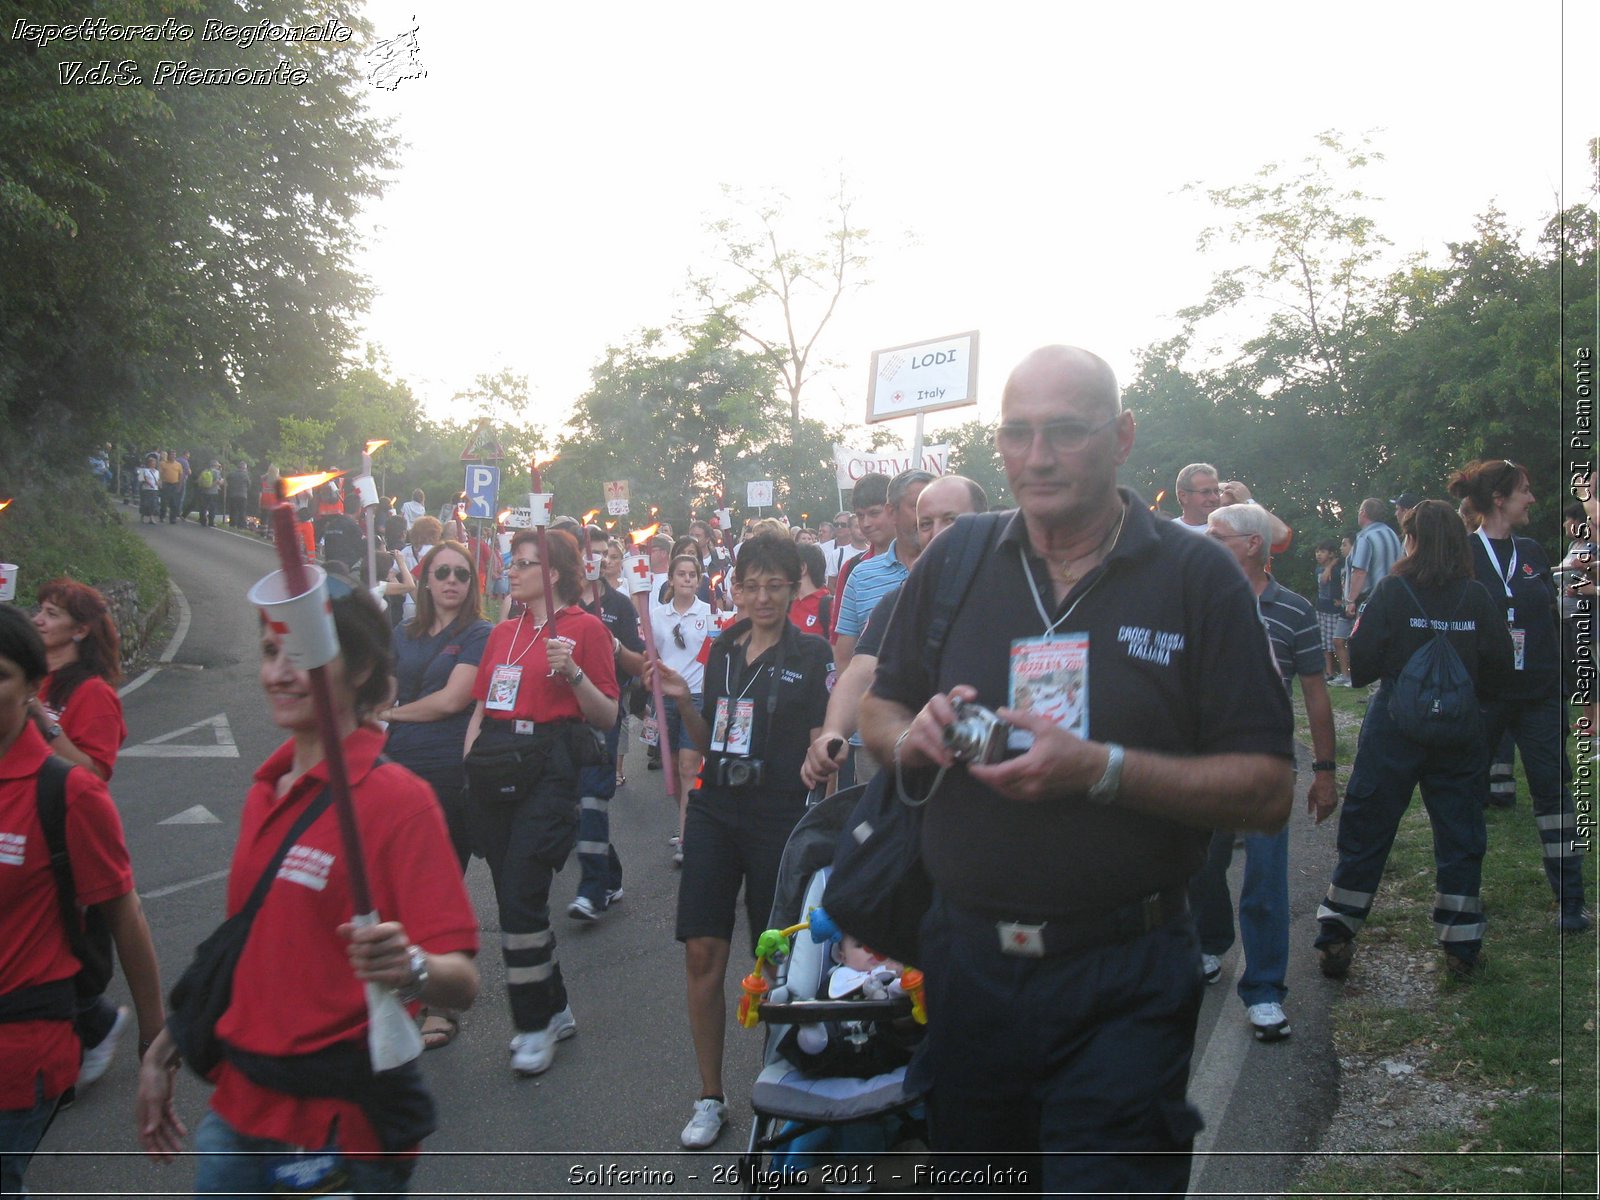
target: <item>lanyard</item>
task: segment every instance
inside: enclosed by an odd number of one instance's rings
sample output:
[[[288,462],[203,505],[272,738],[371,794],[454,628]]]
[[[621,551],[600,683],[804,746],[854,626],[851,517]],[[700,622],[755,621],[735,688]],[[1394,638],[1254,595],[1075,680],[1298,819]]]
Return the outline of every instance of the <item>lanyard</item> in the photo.
[[[1036,609],[1045,627],[1045,636],[1050,636],[1070,617],[1075,609],[1094,589],[1104,575],[1103,569],[1058,619],[1052,622],[1043,601],[1026,554],[1026,545],[1018,547],[1022,565]],[[1121,514],[1107,556],[1115,549],[1126,514],[1126,506]],[[1105,564],[1103,559],[1099,565],[1102,569]]]
[[[1511,556],[1508,565],[1502,574],[1499,560],[1487,536],[1481,527],[1475,532],[1485,549],[1489,562],[1502,583],[1507,597],[1514,598],[1511,583],[1515,576],[1518,559],[1515,547],[1515,534],[1511,535]]]
[[[511,657],[511,652],[515,649],[516,641],[527,615],[526,610],[518,619],[517,627],[514,631],[512,641],[507,651],[508,660],[504,665],[515,665],[524,657],[537,641],[541,632],[552,626],[554,622],[550,619],[535,626],[534,633],[527,646],[525,646],[520,654]]]
[[[758,678],[762,675],[763,671],[759,668],[752,672],[741,691],[736,696],[732,694],[731,683],[731,667],[732,653],[731,649],[725,657],[725,695],[735,701],[743,699]],[[771,675],[775,669],[773,664],[769,664],[765,669],[767,674]],[[775,703],[776,689],[774,687],[773,694],[769,699]]]

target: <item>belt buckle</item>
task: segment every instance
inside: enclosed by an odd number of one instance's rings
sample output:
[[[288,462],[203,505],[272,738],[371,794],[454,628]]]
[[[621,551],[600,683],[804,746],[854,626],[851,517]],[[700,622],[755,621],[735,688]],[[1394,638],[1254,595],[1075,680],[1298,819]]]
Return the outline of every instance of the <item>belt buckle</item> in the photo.
[[[529,720],[523,720],[519,719],[514,721],[514,732],[519,735],[530,735],[535,732],[536,722]]]
[[[1045,949],[1043,935],[1044,924],[1034,925],[1003,921],[995,923],[1002,953],[1014,956],[1040,958],[1044,957]]]

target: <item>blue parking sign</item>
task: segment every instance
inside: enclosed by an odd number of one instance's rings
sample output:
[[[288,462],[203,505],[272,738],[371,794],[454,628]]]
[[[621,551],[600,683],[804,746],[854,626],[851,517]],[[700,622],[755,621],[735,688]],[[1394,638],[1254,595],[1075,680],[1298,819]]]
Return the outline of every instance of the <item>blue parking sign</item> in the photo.
[[[471,464],[466,467],[464,490],[467,496],[467,514],[468,518],[491,519],[496,515],[500,470],[496,465]]]

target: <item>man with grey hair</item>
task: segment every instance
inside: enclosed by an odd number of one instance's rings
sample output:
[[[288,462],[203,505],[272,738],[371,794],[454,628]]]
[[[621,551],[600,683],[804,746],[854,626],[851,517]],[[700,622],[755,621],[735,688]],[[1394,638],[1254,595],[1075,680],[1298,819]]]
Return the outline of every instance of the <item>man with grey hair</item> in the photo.
[[[1206,534],[1208,514],[1222,505],[1256,504],[1248,487],[1240,479],[1221,483],[1217,468],[1208,462],[1189,463],[1179,471],[1175,485],[1176,496],[1182,513],[1175,523],[1193,533]],[[1284,522],[1268,512],[1272,553],[1283,553],[1292,542],[1293,532]]]
[[[1349,559],[1349,583],[1344,599],[1347,614],[1352,617],[1357,615],[1369,596],[1401,556],[1403,549],[1397,535],[1384,521],[1386,510],[1385,502],[1377,497],[1368,497],[1361,502],[1358,514],[1359,532]]]
[[[864,742],[882,760],[894,760],[902,784],[923,799],[921,854],[934,891],[917,952],[932,1021],[914,1069],[930,1078],[929,1125],[940,1166],[1045,1194],[1185,1194],[1198,1115],[1185,1096],[1203,987],[1186,889],[1216,827],[1274,831],[1286,821],[1292,796],[1292,715],[1245,579],[1216,547],[1173,529],[1116,478],[1134,448],[1135,422],[1104,359],[1074,346],[1047,346],[1027,356],[1005,383],[996,442],[1018,511],[964,518],[920,556],[901,592],[860,717]],[[946,738],[959,702],[981,704],[1030,737],[999,762],[958,761]],[[1047,677],[1079,686],[1078,716],[1029,708],[1035,682]],[[971,546],[979,552],[975,585],[952,615],[942,602]]]
[[[1332,813],[1337,803],[1335,784],[1335,739],[1331,705],[1322,671],[1320,635],[1313,605],[1283,586],[1269,574],[1271,523],[1260,506],[1237,504],[1214,509],[1208,517],[1208,535],[1229,550],[1251,586],[1286,691],[1298,675],[1314,746],[1313,776],[1306,805],[1318,824]],[[1245,959],[1236,988],[1256,1040],[1271,1042],[1288,1037],[1292,1029],[1283,1011],[1289,942],[1287,828],[1272,834],[1247,834],[1244,839],[1246,863],[1240,892],[1238,926]],[[1233,909],[1227,878],[1236,836],[1230,828],[1213,832],[1205,864],[1189,883],[1189,896],[1199,934],[1203,968],[1208,984],[1220,978],[1221,960],[1235,940]]]

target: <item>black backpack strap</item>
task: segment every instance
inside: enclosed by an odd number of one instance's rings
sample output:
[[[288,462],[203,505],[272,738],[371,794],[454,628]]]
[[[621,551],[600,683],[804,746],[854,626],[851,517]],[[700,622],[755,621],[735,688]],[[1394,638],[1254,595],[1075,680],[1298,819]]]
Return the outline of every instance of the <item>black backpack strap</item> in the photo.
[[[58,896],[58,904],[71,949],[80,962],[85,961],[82,923],[76,899],[76,892],[66,840],[67,780],[74,765],[58,755],[50,754],[42,765],[36,778],[36,802],[38,818],[43,829]]]
[[[243,924],[248,926],[263,903],[285,857],[295,842],[303,835],[313,822],[327,810],[332,801],[331,789],[326,786],[296,820],[278,847],[239,914]]]
[[[1000,512],[962,516],[943,534],[945,551],[944,570],[933,602],[925,643],[926,659],[931,664],[937,664],[953,624],[977,575],[980,567],[1011,514]]]
[[[831,609],[832,595],[824,587],[822,596],[818,603],[818,616],[820,635],[824,638],[829,638],[831,631]]]

